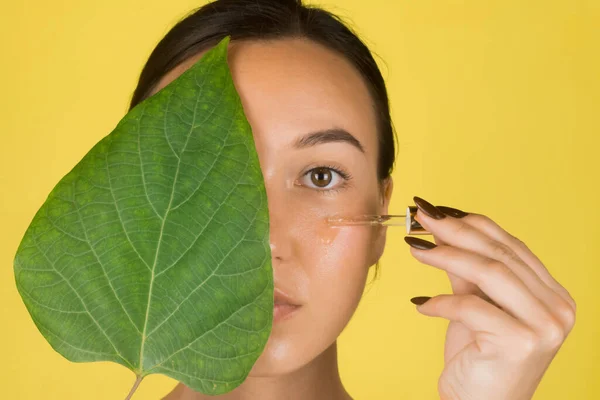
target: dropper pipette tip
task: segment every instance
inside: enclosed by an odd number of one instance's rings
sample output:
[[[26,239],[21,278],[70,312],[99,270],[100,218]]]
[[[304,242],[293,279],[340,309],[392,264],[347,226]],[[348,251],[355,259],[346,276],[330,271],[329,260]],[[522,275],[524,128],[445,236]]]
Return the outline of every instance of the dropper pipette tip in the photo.
[[[354,226],[358,225],[367,226],[406,226],[406,234],[417,235],[431,234],[426,230],[425,230],[415,218],[417,213],[417,206],[408,206],[406,209],[406,214],[400,215],[392,215],[388,214],[380,215],[369,215],[369,214],[353,216],[331,216],[325,219],[330,226]]]
[[[359,215],[361,216],[343,217],[329,217],[327,220],[330,225],[338,226],[355,225],[373,225],[396,226],[406,226],[406,215]]]

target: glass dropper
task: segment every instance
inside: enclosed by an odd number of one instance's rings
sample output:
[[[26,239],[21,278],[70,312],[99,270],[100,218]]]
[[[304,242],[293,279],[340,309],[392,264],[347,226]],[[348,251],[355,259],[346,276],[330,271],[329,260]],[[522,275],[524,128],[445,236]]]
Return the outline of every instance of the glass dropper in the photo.
[[[425,230],[415,218],[418,208],[415,206],[407,206],[406,214],[400,215],[387,214],[383,215],[373,215],[367,214],[351,216],[332,216],[327,218],[328,224],[332,226],[352,226],[356,225],[361,226],[373,226],[377,225],[382,226],[406,226],[406,234],[413,234],[418,235],[431,234]]]

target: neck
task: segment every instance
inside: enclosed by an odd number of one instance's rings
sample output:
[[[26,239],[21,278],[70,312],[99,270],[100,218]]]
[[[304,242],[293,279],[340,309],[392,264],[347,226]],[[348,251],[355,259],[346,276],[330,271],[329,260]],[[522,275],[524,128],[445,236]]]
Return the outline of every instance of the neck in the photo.
[[[284,398],[288,400],[304,400],[308,399],[317,400],[351,400],[350,396],[345,390],[340,379],[337,361],[337,341],[308,364],[299,369],[284,375],[265,377],[258,377],[248,376],[242,384],[230,392],[216,396],[210,396],[194,391],[180,383],[164,400],[252,400],[256,399],[267,400],[279,400]]]

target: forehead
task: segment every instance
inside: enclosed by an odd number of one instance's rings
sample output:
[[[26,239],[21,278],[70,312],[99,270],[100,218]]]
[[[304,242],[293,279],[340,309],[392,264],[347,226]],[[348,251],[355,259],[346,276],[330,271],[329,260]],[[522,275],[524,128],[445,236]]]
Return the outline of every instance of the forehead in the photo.
[[[235,41],[230,44],[228,60],[234,82],[243,104],[244,110],[256,138],[263,146],[279,148],[290,145],[294,140],[308,132],[333,128],[345,129],[360,141],[367,155],[374,156],[377,144],[375,115],[370,94],[362,76],[343,56],[315,42],[301,38],[292,38],[267,41]],[[185,61],[162,78],[153,93],[170,83],[202,57],[202,52]]]

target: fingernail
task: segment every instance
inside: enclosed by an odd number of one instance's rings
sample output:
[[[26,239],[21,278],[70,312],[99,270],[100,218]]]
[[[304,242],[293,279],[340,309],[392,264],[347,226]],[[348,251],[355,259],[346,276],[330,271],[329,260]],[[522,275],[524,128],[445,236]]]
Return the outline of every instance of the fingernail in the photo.
[[[422,250],[426,250],[434,248],[438,246],[436,244],[422,239],[409,236],[405,236],[404,238],[405,242],[411,246],[411,247]]]
[[[423,304],[430,299],[432,298],[428,296],[417,296],[419,297],[414,297],[410,299],[411,302],[416,305],[421,305]]]
[[[420,197],[414,196],[413,199],[418,208],[424,213],[430,217],[439,220],[444,218],[447,216],[433,205]]]
[[[444,206],[436,206],[436,208],[440,210],[447,215],[457,218],[462,218],[468,215],[469,214],[461,210],[455,208]]]

